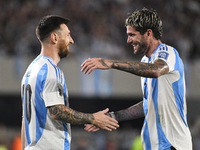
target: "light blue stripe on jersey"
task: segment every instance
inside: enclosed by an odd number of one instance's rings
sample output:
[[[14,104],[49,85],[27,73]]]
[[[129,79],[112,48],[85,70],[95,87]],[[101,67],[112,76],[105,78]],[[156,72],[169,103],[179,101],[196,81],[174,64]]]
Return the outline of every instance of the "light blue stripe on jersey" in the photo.
[[[57,66],[55,66],[53,62],[48,58],[50,57],[43,57],[45,58],[50,62],[55,69],[56,75],[56,79],[58,83],[58,73]]]
[[[144,108],[145,115],[147,115],[148,108],[147,107],[148,101],[147,97],[148,99],[148,87],[147,80],[148,82],[147,78],[145,78],[144,83],[143,92],[144,90],[143,95],[144,101],[143,105],[144,104],[143,108]]]
[[[63,82],[62,79],[62,72],[50,59],[49,60],[47,56],[48,61],[52,64],[52,66],[55,68],[57,81],[58,83],[62,83]]]
[[[184,115],[184,111],[183,113],[184,107],[183,109],[184,105],[184,87],[185,89],[184,84],[183,73],[184,69],[182,61],[178,56],[179,56],[177,51],[174,48],[174,51],[176,55],[176,60],[177,60],[175,65],[175,69],[173,70],[178,70],[180,74],[180,79],[172,84],[175,97],[177,106],[180,114],[185,125],[187,126],[186,120],[183,118],[185,118]]]
[[[67,125],[64,121],[63,123],[64,130],[65,132],[64,131],[65,136],[64,147],[65,149],[63,150],[69,150],[70,148],[70,143],[67,137],[68,137],[68,131],[69,133],[67,126]],[[67,92],[67,88],[65,82],[64,84],[64,91],[63,89],[64,96],[64,100],[65,106],[69,107],[69,104],[66,98]]]
[[[63,122],[63,126],[65,131],[64,133],[66,138],[65,137],[64,146],[64,150],[69,150],[70,148],[70,144],[69,140],[67,140],[68,135],[68,131],[66,123]]]
[[[148,112],[148,106],[147,108],[148,104],[148,98],[147,100],[148,96],[148,86],[147,81],[148,81],[146,77],[144,80],[143,95],[144,100],[143,105],[143,107],[145,115],[146,116]],[[149,150],[151,150],[151,145],[149,134],[149,129],[146,118],[145,116],[144,125],[145,125],[144,127],[144,131],[145,131],[143,135],[143,138],[145,142],[145,146],[146,148],[150,148]],[[145,60],[144,60],[141,62],[145,62]]]
[[[148,147],[148,150],[152,150],[151,147],[150,137],[149,134],[149,130],[146,118],[145,117],[144,123],[145,127],[144,125],[144,131],[146,132],[143,133],[143,137],[145,144],[146,150]]]
[[[160,123],[158,108],[158,78],[153,78],[151,83],[153,88],[152,95],[153,102],[156,116],[156,122],[157,132],[159,146],[158,144],[158,150],[163,149],[163,147],[170,147],[171,145],[167,139],[164,133]]]
[[[29,124],[27,118],[27,113],[26,115],[27,110],[26,105],[27,107],[27,102],[29,101],[29,97],[28,97],[29,95],[27,90],[26,92],[26,86],[28,85],[29,81],[29,76],[27,75],[25,80],[24,91],[24,102],[23,100],[24,104],[24,119],[25,127],[26,133],[25,131],[26,135],[27,143],[30,144],[31,142],[29,131],[29,126],[28,128]],[[32,69],[36,61],[37,62],[41,57],[42,56],[38,56],[32,63],[29,68],[27,72],[28,75],[29,71],[30,73]]]
[[[41,91],[43,91],[47,75],[48,71],[48,69],[47,64],[44,64],[41,68],[38,73],[35,87],[35,91],[39,91],[40,92],[35,92],[35,107],[36,113],[35,111],[36,118],[35,116],[36,122],[36,143],[38,142],[41,137],[43,133],[46,121],[46,115],[40,115],[43,114],[47,114],[47,109],[45,105],[44,101],[41,97],[40,95]],[[41,83],[43,83],[42,87],[41,84]]]

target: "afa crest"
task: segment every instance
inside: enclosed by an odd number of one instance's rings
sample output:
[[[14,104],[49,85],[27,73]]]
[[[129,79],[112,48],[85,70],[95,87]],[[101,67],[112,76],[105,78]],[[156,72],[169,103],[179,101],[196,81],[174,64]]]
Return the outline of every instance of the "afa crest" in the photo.
[[[166,60],[167,60],[167,59],[169,55],[169,53],[165,52],[159,52],[158,54],[158,58],[162,58]]]

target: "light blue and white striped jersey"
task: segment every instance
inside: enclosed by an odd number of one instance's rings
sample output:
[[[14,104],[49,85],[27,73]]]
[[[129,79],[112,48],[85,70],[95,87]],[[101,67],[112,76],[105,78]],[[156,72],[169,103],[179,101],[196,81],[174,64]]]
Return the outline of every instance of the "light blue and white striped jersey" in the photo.
[[[47,107],[59,104],[63,104],[69,107],[68,100],[68,93],[63,72],[57,67],[51,58],[45,56],[39,55],[29,66],[22,79],[21,86],[21,92],[23,105],[23,109],[25,128],[25,150],[70,150],[71,133],[70,124],[60,121],[53,119],[50,114]]]
[[[141,77],[141,84],[143,92],[143,103],[145,118],[141,134],[142,141],[144,150],[163,150],[167,149],[171,146],[175,147],[178,150],[192,150],[192,144],[191,135],[188,127],[187,120],[186,92],[185,87],[184,67],[181,59],[178,53],[174,48],[167,45],[161,43],[149,58],[145,56],[142,58],[141,62],[152,63],[157,59],[161,59],[167,63],[169,67],[169,71],[167,74],[163,75],[158,78],[147,78]]]

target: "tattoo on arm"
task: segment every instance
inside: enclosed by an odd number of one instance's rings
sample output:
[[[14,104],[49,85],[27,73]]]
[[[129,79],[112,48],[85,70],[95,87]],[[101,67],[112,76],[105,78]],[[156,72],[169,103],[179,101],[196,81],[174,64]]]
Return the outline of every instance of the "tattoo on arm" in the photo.
[[[61,121],[70,123],[75,124],[81,124],[92,123],[94,119],[94,116],[91,114],[79,112],[72,109],[63,105],[57,105],[49,107],[49,111],[51,115],[54,119],[61,120]]]
[[[137,62],[131,62],[115,61],[113,59],[112,64],[113,62],[112,68],[113,68],[124,71],[140,76],[152,78],[159,77],[161,75],[168,73],[168,65],[162,60],[159,59],[155,61],[157,62],[152,64],[151,63]]]
[[[126,109],[115,112],[115,114],[116,120],[121,121],[129,120],[134,119],[135,119],[139,118],[144,117],[143,105],[143,101],[140,102]]]
[[[103,66],[108,67],[108,66],[102,58],[101,60],[98,61],[103,65]]]

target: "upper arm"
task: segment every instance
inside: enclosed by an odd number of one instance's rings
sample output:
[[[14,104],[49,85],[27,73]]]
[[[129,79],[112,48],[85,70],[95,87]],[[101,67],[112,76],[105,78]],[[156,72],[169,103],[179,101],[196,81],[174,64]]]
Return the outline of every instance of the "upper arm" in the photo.
[[[155,77],[159,77],[160,76],[168,73],[169,71],[169,66],[168,65],[164,60],[160,59],[156,59],[153,63],[153,64],[155,67],[153,68],[156,68],[155,75]]]

